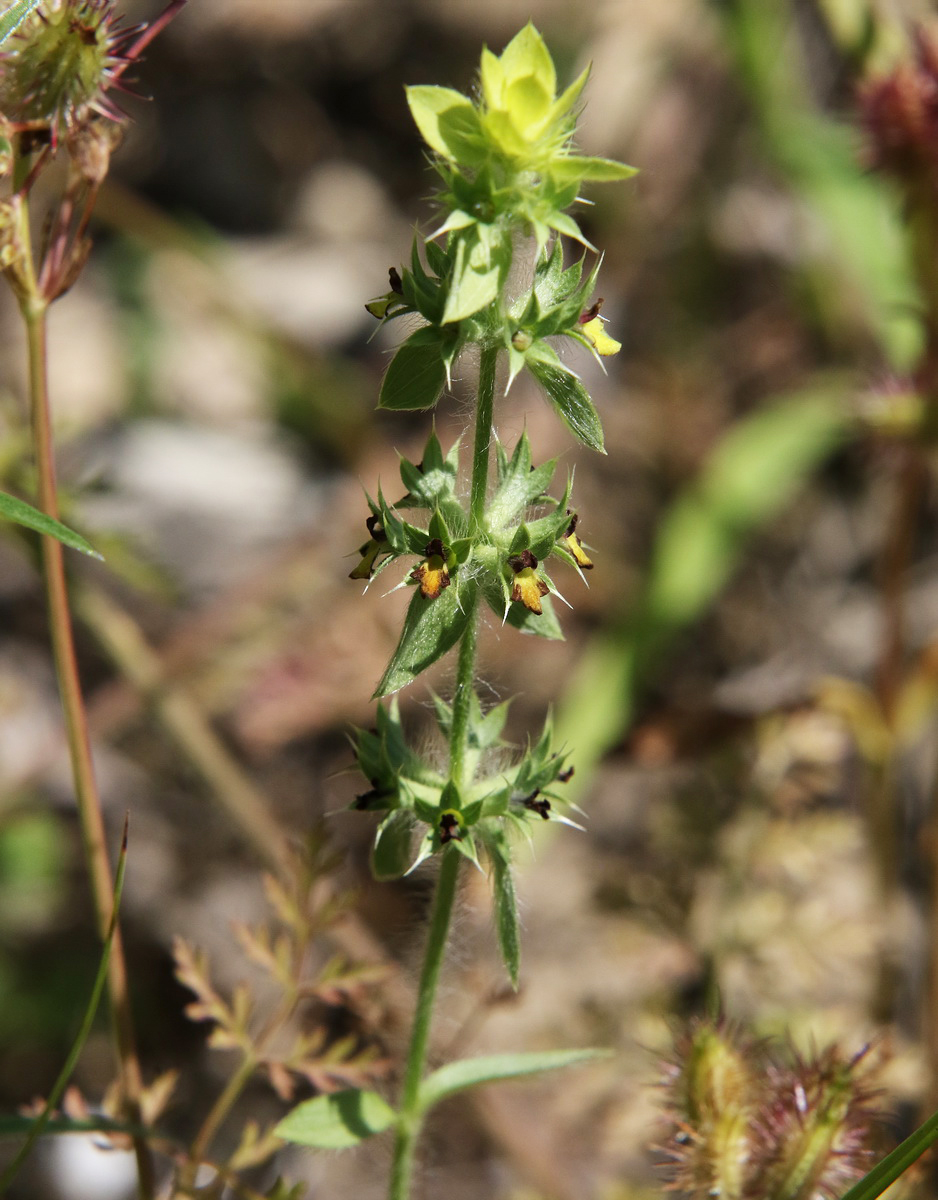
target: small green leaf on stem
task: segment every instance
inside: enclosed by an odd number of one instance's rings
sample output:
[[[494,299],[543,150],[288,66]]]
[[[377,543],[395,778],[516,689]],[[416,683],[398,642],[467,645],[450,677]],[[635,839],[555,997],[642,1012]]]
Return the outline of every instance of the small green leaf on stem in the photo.
[[[434,1072],[423,1081],[419,1094],[419,1109],[424,1113],[444,1099],[456,1093],[475,1086],[570,1067],[608,1056],[609,1052],[595,1049],[573,1049],[541,1052],[507,1053],[462,1060],[448,1064]]]
[[[369,1137],[387,1130],[396,1121],[396,1113],[381,1096],[374,1092],[360,1089],[349,1089],[332,1094],[321,1095],[300,1104],[278,1123],[274,1130],[276,1136],[301,1145],[324,1149],[340,1149],[354,1146]]]
[[[573,434],[585,445],[601,453],[605,453],[602,426],[597,412],[588,393],[578,377],[567,370],[548,346],[539,347],[539,357],[529,356],[527,362],[528,368],[546,393],[552,406]]]
[[[4,492],[0,492],[0,517],[55,538],[66,545],[103,562],[103,557],[82,537],[61,523],[25,502]]]
[[[401,810],[396,810],[388,815],[380,824],[377,831],[371,857],[371,867],[374,878],[379,881],[383,881],[401,878],[407,872],[411,862],[412,820],[409,814]]]
[[[444,340],[439,330],[432,327],[424,327],[415,331],[396,351],[382,382],[379,401],[379,408],[394,410],[419,410],[433,407],[441,396],[446,380],[446,370],[444,358]]]
[[[551,173],[557,178],[564,181],[614,182],[628,179],[636,174],[638,169],[616,161],[600,157],[573,156],[551,162]]]
[[[474,609],[474,598],[468,594],[473,585],[460,589],[454,586],[446,588],[435,599],[427,599],[417,589],[410,604],[398,645],[374,694],[374,698],[379,698],[397,691],[410,683],[424,670],[440,658],[459,641],[468,623],[468,614]]]
[[[482,227],[476,227],[472,232],[461,237],[457,247],[455,264],[442,319],[444,325],[464,320],[485,308],[496,299],[510,264],[511,255],[510,248],[500,244],[495,236],[483,233]]]
[[[510,856],[506,840],[500,832],[489,844],[490,857],[492,865],[496,928],[500,950],[513,988],[518,989],[520,962],[520,935],[517,908],[517,900],[511,873]]]
[[[461,162],[472,167],[480,165],[486,155],[486,148],[476,108],[468,98],[453,89],[436,86],[411,86],[406,89],[407,101],[413,118],[423,138],[432,149],[448,160]]]

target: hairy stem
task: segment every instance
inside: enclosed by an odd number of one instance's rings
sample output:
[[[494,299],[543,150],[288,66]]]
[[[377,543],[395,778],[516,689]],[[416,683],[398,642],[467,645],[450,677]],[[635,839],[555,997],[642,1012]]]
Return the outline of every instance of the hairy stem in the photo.
[[[456,682],[453,698],[450,740],[450,780],[459,788],[471,781],[466,778],[466,767],[465,763],[474,684],[478,628],[478,598],[474,597],[468,623],[460,644]]]
[[[389,1190],[390,1200],[408,1200],[417,1138],[421,1123],[421,1115],[418,1109],[419,1088],[422,1081],[438,980],[444,956],[455,896],[461,855],[450,845],[443,853],[434,901],[420,982],[399,1114]]]
[[[84,702],[79,678],[61,542],[43,535],[41,544],[51,641],[68,742],[85,858],[90,878],[98,929],[103,942],[107,938],[113,910],[113,883],[100,800],[94,770]],[[46,305],[36,296],[20,303],[28,341],[30,399],[34,450],[36,458],[39,506],[49,516],[59,519],[47,374],[46,334]],[[139,1126],[142,1080],[135,1042],[122,940],[119,927],[114,932],[108,967],[108,986],[112,1022],[128,1122]],[[141,1200],[151,1200],[155,1190],[152,1159],[144,1138],[133,1138],[138,1170],[138,1189]]]
[[[470,518],[473,533],[482,528],[486,502],[491,441],[492,441],[495,379],[498,350],[496,346],[486,346],[481,349],[474,444],[473,451],[470,502]]]
[[[422,1120],[418,1103],[420,1086],[423,1078],[439,976],[443,961],[456,892],[461,854],[451,845],[443,853],[430,922],[405,1073],[390,1182],[389,1200],[408,1200],[416,1146]],[[466,757],[476,665],[478,633],[478,596],[473,591],[468,625],[460,643],[450,734],[450,779],[458,788],[468,785]],[[497,347],[484,347],[481,354],[471,479],[470,518],[474,532],[482,528],[486,501],[492,436]]]

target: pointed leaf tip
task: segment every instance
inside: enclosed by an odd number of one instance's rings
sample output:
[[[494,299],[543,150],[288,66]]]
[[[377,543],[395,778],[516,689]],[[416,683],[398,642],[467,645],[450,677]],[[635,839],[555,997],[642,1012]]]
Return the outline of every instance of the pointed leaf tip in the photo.
[[[332,1094],[318,1096],[299,1105],[280,1121],[274,1130],[276,1136],[301,1145],[325,1149],[339,1149],[354,1146],[369,1137],[387,1130],[396,1120],[397,1113],[375,1092],[358,1089],[351,1089]]]
[[[56,539],[65,545],[102,562],[104,557],[98,552],[82,537],[57,520],[49,516],[25,502],[4,492],[0,492],[0,517]]]

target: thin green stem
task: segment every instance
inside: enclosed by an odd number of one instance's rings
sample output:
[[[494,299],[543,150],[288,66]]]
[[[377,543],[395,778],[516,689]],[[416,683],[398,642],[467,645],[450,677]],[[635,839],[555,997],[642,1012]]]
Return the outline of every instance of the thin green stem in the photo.
[[[491,441],[492,441],[495,382],[498,348],[494,346],[484,346],[481,351],[479,374],[470,499],[470,519],[474,532],[482,527],[486,504]]]
[[[77,664],[61,542],[44,535],[41,542],[51,641],[66,728],[85,856],[89,872],[98,928],[102,941],[106,941],[112,916],[114,892],[100,800],[93,765],[87,719]],[[47,374],[47,308],[38,294],[20,302],[27,336],[33,441],[37,470],[39,507],[49,516],[59,519]],[[139,1100],[142,1089],[142,1077],[135,1047],[126,965],[120,929],[115,929],[108,964],[108,992],[128,1123],[141,1125]],[[138,1170],[138,1189],[141,1200],[151,1200],[155,1185],[151,1155],[144,1139],[133,1137]]]
[[[424,1073],[438,982],[445,951],[455,898],[461,855],[450,845],[443,853],[430,922],[405,1073],[390,1181],[389,1200],[408,1200],[416,1146],[422,1121],[418,1097]],[[478,638],[478,595],[473,589],[466,601],[471,606],[468,623],[460,643],[450,734],[450,779],[458,788],[468,785],[467,755]],[[481,352],[470,495],[470,521],[474,533],[481,529],[484,521],[492,436],[497,347],[484,347]]]
[[[207,1115],[189,1149],[187,1160],[180,1173],[179,1188],[182,1194],[190,1194],[195,1186],[199,1167],[207,1158],[208,1149],[216,1133],[246,1086],[257,1067],[257,1060],[253,1053],[249,1053],[229,1079]]]
[[[450,780],[459,788],[471,782],[466,776],[466,757],[475,675],[478,629],[478,595],[473,595],[468,623],[460,644],[456,680],[453,698],[450,738]]]
[[[449,845],[443,853],[431,918],[406,1069],[391,1172],[389,1200],[408,1200],[416,1143],[422,1121],[418,1103],[429,1038],[437,986],[445,950],[456,891],[461,855]]]

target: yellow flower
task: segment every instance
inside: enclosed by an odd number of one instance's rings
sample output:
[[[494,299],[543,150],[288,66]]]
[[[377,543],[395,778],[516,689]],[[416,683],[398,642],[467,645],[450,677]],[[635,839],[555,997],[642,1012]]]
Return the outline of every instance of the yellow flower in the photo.
[[[411,574],[411,578],[419,582],[422,596],[426,599],[436,599],[444,589],[450,585],[450,581],[446,549],[438,537],[428,543],[425,549],[426,557]]]
[[[605,319],[600,316],[600,311],[604,300],[600,298],[585,312],[579,317],[580,331],[588,340],[597,354],[601,356],[613,356],[621,350],[621,343],[606,334],[604,328]]]
[[[564,535],[561,540],[567,549],[573,556],[581,570],[593,569],[594,564],[585,552],[575,531],[578,523],[578,514],[572,512],[570,522]]]
[[[515,575],[511,596],[512,601],[521,602],[530,611],[537,614],[542,614],[541,598],[549,593],[548,585],[535,573],[538,561],[530,550],[524,550],[520,554],[509,559],[509,563]]]

